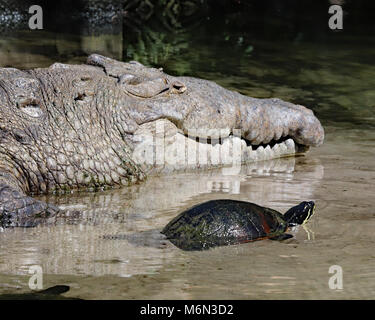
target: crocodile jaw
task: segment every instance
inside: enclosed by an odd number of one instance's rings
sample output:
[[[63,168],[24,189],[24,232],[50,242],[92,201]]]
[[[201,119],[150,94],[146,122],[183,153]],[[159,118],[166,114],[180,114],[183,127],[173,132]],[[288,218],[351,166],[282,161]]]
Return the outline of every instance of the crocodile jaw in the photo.
[[[222,130],[222,137],[221,141],[204,138],[204,130],[196,131],[192,130],[191,137],[187,136],[172,123],[165,119],[161,119],[155,121],[143,124],[137,130],[129,139],[132,149],[132,159],[148,173],[154,173],[180,171],[236,165],[296,155],[306,152],[310,147],[300,145],[291,138],[285,138],[277,142],[271,144],[256,146],[251,144],[241,136],[240,132],[236,135],[228,135],[227,130]]]

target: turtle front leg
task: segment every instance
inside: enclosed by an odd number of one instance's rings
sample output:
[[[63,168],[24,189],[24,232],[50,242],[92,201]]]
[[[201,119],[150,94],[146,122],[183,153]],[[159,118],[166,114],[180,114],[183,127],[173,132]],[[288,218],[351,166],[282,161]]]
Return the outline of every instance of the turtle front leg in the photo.
[[[7,177],[7,175],[0,172],[0,227],[4,228],[11,227],[33,227],[45,221],[49,218],[55,217],[59,210],[57,207],[35,199],[25,194],[18,186],[13,183],[11,178]]]

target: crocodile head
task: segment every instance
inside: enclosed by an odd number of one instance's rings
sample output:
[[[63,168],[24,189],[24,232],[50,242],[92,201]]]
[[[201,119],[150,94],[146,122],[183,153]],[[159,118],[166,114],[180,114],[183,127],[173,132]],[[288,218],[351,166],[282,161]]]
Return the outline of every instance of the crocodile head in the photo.
[[[281,157],[305,152],[312,146],[322,145],[324,138],[324,131],[319,121],[310,109],[277,99],[254,99],[226,89],[210,81],[189,77],[174,77],[163,73],[161,69],[148,68],[137,62],[123,63],[98,55],[91,55],[88,59],[88,64],[99,66],[110,76],[118,79],[118,85],[132,102],[123,105],[134,124],[129,131],[129,124],[119,124],[125,137],[132,147],[133,159],[145,169],[153,171],[158,167],[171,170],[233,164]]]
[[[147,173],[166,167],[168,171],[243,163],[280,157],[304,152],[311,146],[319,146],[324,141],[324,131],[319,121],[308,108],[276,99],[255,99],[224,88],[210,81],[187,77],[173,77],[158,69],[146,67],[137,62],[124,63],[95,54],[89,57],[85,65],[69,65],[57,63],[47,68],[22,71],[12,68],[0,69],[0,173],[10,175],[24,192],[42,192],[84,187],[101,187],[109,185],[126,184],[142,179]]]

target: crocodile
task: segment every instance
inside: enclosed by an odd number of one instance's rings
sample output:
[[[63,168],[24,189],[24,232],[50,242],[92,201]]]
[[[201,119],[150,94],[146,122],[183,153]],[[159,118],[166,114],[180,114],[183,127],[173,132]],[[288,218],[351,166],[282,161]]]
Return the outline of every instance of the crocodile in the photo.
[[[0,227],[31,227],[57,217],[62,210],[52,204],[36,199],[36,195],[86,189],[95,190],[139,183],[151,174],[175,171],[228,165],[223,159],[232,156],[233,162],[235,150],[240,164],[297,154],[306,152],[310,146],[320,146],[324,139],[324,128],[310,109],[275,98],[267,99],[257,99],[226,89],[211,81],[185,76],[178,77],[169,75],[160,68],[147,67],[136,61],[123,62],[96,54],[91,54],[85,64],[75,65],[56,63],[47,68],[20,70],[13,68],[0,68]],[[202,162],[202,154],[208,155]]]

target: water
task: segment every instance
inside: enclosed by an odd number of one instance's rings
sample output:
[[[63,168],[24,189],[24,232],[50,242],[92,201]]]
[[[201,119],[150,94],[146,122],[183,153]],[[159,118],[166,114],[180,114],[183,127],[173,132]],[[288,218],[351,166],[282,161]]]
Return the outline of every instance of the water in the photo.
[[[85,212],[83,221],[55,226],[26,229],[8,229],[0,233],[0,293],[28,292],[28,270],[31,265],[41,265],[44,272],[44,287],[60,284],[71,285],[71,290],[63,295],[88,299],[348,299],[375,299],[375,256],[374,252],[375,202],[373,195],[375,184],[375,101],[374,38],[363,36],[354,37],[343,33],[309,39],[298,34],[290,39],[273,37],[273,39],[221,29],[212,34],[212,25],[208,23],[194,29],[176,33],[153,31],[136,36],[130,43],[124,35],[78,36],[48,33],[30,33],[2,38],[0,42],[0,64],[23,68],[46,67],[56,60],[71,63],[82,63],[87,53],[98,52],[126,60],[137,59],[146,64],[163,67],[169,74],[188,75],[214,80],[225,87],[259,98],[276,97],[311,107],[326,129],[326,139],[324,145],[311,151],[304,157],[280,159],[243,166],[240,173],[229,174],[224,169],[151,178],[141,185],[95,193],[77,193],[61,196],[44,196],[40,199]],[[284,242],[262,241],[233,246],[221,247],[202,252],[183,252],[171,244],[163,245],[157,240],[157,231],[182,210],[200,202],[221,197],[254,202],[283,212],[303,200],[316,200],[316,213],[305,229],[291,230],[295,237]],[[343,290],[329,289],[329,269],[334,264],[343,268]],[[107,235],[126,235],[121,239],[108,239]]]

